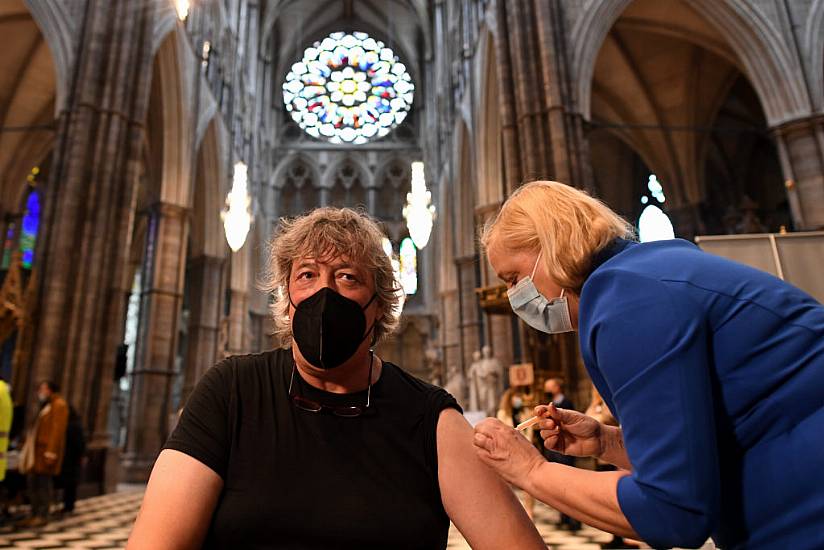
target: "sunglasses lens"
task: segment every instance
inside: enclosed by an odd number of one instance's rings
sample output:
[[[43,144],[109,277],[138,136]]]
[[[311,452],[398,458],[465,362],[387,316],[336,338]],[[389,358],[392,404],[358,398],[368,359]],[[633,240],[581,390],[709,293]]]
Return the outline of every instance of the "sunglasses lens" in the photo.
[[[345,417],[356,417],[361,415],[363,411],[361,407],[355,406],[346,406],[344,407],[336,407],[333,409],[333,413],[338,416]]]
[[[295,405],[299,408],[306,411],[311,412],[318,412],[322,410],[322,405],[314,401],[304,398],[300,396],[293,396],[292,399]]]

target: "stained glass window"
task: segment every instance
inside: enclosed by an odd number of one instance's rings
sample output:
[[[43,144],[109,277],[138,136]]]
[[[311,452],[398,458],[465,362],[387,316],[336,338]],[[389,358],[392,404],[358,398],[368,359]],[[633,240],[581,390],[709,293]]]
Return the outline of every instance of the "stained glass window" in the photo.
[[[284,103],[293,120],[311,136],[337,144],[343,143],[362,144],[374,138],[382,137],[406,118],[413,101],[414,85],[404,65],[390,47],[362,32],[335,32],[305,50],[302,60],[292,65],[283,85]]]
[[[27,269],[31,269],[34,259],[34,250],[39,227],[40,217],[40,202],[38,193],[33,190],[29,194],[26,203],[26,207],[22,222],[22,228],[20,238],[20,249],[22,253],[22,266]]]
[[[647,187],[648,192],[641,197],[641,203],[645,205],[640,216],[638,224],[639,238],[640,242],[646,242],[670,239],[674,238],[674,229],[670,219],[667,215],[657,204],[663,204],[666,200],[661,183],[657,179],[656,174],[650,174]]]
[[[418,286],[417,267],[417,250],[411,238],[408,237],[402,240],[399,251],[400,268],[401,284],[404,290],[405,294],[410,295],[415,294]]]

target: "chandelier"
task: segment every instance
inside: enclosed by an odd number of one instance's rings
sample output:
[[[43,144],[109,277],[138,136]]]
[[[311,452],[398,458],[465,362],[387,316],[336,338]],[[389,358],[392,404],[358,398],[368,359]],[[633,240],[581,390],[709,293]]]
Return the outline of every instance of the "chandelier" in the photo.
[[[431,204],[431,193],[427,190],[424,175],[424,162],[412,162],[411,167],[412,172],[411,179],[411,193],[407,193],[407,203],[403,209],[403,216],[406,220],[410,236],[418,249],[422,249],[427,245],[432,229],[435,212],[435,206]]]
[[[189,12],[190,6],[190,0],[174,0],[175,7],[179,20],[184,21],[187,17]]]
[[[247,166],[242,162],[238,162],[234,165],[233,186],[226,199],[226,209],[221,212],[226,238],[229,245],[233,252],[237,252],[245,243],[252,221],[252,215],[250,209],[251,200],[248,194],[247,185]]]

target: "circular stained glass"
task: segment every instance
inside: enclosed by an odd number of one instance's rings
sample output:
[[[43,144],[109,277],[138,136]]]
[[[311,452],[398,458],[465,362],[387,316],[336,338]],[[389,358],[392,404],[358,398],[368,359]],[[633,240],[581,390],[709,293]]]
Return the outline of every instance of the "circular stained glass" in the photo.
[[[363,32],[335,32],[305,50],[302,60],[292,65],[283,85],[284,103],[293,120],[310,135],[334,143],[364,144],[371,139],[383,137],[406,118],[413,101],[414,85],[405,67],[391,49]]]

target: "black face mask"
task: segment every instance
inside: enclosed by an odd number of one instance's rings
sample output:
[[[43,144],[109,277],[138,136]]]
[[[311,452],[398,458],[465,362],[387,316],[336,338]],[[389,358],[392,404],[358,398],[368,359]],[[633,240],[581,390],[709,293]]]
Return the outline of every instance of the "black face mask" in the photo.
[[[341,295],[328,287],[325,287],[296,305],[290,300],[295,310],[292,322],[292,333],[302,355],[309,363],[318,368],[331,369],[341,365],[351,358],[365,338],[374,329],[374,324],[366,331],[366,319],[363,311],[369,307],[377,295],[373,296],[363,308],[356,302]]]

